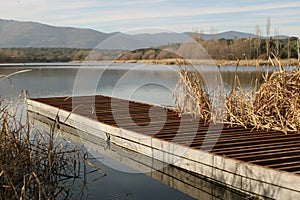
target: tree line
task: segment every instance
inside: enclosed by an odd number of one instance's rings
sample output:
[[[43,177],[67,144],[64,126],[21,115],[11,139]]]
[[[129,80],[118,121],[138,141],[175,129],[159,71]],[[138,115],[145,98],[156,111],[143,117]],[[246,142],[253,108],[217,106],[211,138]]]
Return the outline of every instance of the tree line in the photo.
[[[293,58],[298,58],[299,48],[299,41],[297,37],[290,37],[282,39],[270,37],[269,39],[263,38],[257,37],[259,38],[225,39],[224,38],[218,39],[214,39],[204,40],[200,37],[194,37],[193,39],[201,45],[208,53],[212,59],[220,60],[255,59],[267,59],[271,56],[275,56],[282,59]],[[140,49],[125,53],[118,60],[155,60],[175,58],[181,58],[175,53],[167,52],[171,46],[173,50],[175,46],[178,49],[179,55],[184,55],[184,51],[188,52],[190,50],[188,45],[173,44],[173,45],[164,46],[160,48],[156,48]]]
[[[213,59],[220,59],[231,60],[247,58],[248,59],[267,59],[271,56],[275,56],[282,59],[296,58],[300,59],[300,42],[298,37],[292,37],[280,36],[279,32],[279,28],[274,28],[274,36],[272,37],[270,36],[271,30],[271,21],[270,17],[266,17],[265,33],[265,37],[262,36],[262,31],[258,23],[255,27],[255,37],[252,37],[239,39],[236,37],[233,39],[225,39],[223,38],[219,39],[213,38],[209,40],[203,40],[203,32],[198,33],[197,30],[192,38],[202,45],[208,52]],[[212,26],[211,36],[215,36],[213,27]]]
[[[257,37],[257,38],[230,39],[223,39],[225,38],[207,40],[205,41],[200,38],[195,38],[195,40],[201,44],[207,51],[213,59],[223,59],[227,60],[246,59],[267,59],[270,55],[274,55],[279,58],[283,59],[292,58],[298,58],[299,48],[299,41],[297,37],[290,37],[282,39],[274,37],[266,38],[262,38]]]
[[[140,49],[128,52],[117,50],[101,50],[83,49],[61,48],[4,48],[0,49],[0,63],[19,63],[42,62],[59,62],[82,61],[86,59],[92,61],[125,60],[157,60],[173,58],[179,58],[179,56],[162,49],[167,49],[170,47],[179,47],[181,44],[172,44],[159,48],[154,48]],[[223,60],[252,59],[267,59],[270,55],[274,55],[279,58],[283,59],[292,58],[298,58],[299,50],[299,39],[295,37],[282,38],[276,37],[263,38],[259,37],[254,38],[232,39],[216,39],[204,40],[200,37],[192,38],[207,50],[212,59]],[[181,51],[184,51],[184,47],[181,47]]]
[[[91,59],[96,60],[112,60],[121,53],[120,51],[104,50],[80,49],[70,48],[0,48],[0,63],[32,63],[37,62],[35,63],[44,62],[61,62],[80,61],[84,61],[87,57],[91,57]]]

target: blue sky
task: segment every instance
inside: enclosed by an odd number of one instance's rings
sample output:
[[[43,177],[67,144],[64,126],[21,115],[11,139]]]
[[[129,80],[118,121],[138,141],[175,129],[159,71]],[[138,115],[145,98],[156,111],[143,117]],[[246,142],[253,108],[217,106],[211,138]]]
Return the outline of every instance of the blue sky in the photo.
[[[265,28],[266,20],[269,16],[271,20],[271,34],[274,34],[276,28],[282,34],[300,36],[300,1],[283,0],[261,1],[248,0],[244,1],[240,0],[227,1],[215,0],[206,1],[198,0],[154,0],[150,1],[134,0],[111,0],[109,1],[97,0],[11,0],[1,2],[0,13],[0,18],[27,21],[34,21],[59,26],[71,26],[85,28],[90,28],[105,32],[113,32],[117,31],[126,32],[135,29],[154,27],[178,32],[193,31],[197,30],[207,33],[212,32],[221,32],[231,30],[250,32],[254,33],[255,26],[259,25],[263,34],[266,32]]]

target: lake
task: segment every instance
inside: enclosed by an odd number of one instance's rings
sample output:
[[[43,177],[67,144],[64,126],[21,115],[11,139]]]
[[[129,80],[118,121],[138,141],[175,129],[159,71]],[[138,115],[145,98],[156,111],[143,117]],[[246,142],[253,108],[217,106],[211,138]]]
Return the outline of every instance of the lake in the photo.
[[[175,88],[178,78],[177,72],[178,66],[136,64],[131,64],[115,63],[111,64],[107,63],[94,64],[82,67],[78,64],[61,64],[32,64],[20,65],[16,64],[6,65],[4,64],[0,65],[0,74],[7,75],[25,69],[31,69],[32,71],[15,75],[8,79],[1,80],[0,89],[0,93],[1,97],[14,98],[18,96],[21,90],[28,90],[31,97],[47,97],[58,96],[81,95],[90,95],[99,94],[121,98],[125,98],[148,103],[160,105],[174,105],[173,89]],[[250,87],[250,84],[257,75],[255,67],[239,67],[238,74],[241,81],[242,87],[246,88]],[[236,68],[233,66],[221,67],[220,73],[222,75],[225,91],[228,91],[232,82]],[[203,77],[210,74],[216,74],[215,68],[208,67],[204,70],[200,70],[200,73],[204,73]],[[74,88],[74,81],[80,80],[82,85],[86,83],[87,86],[81,86]],[[88,85],[90,81],[94,85]],[[101,76],[99,82],[97,80]],[[109,64],[109,69],[106,68]]]
[[[79,95],[93,95],[98,94],[133,100],[158,105],[173,106],[175,99],[173,94],[178,78],[176,66],[157,65],[108,63],[95,63],[82,67],[78,64],[74,63],[61,64],[57,63],[51,64],[22,64],[0,65],[0,74],[7,75],[25,69],[29,69],[32,71],[17,74],[7,79],[1,80],[0,87],[0,92],[1,98],[10,99],[16,99],[21,90],[28,90],[30,97],[45,97]],[[165,184],[150,177],[152,176],[139,173],[130,173],[116,170],[98,161],[97,166],[106,171],[108,175],[89,185],[88,190],[89,194],[96,199],[193,199],[192,197],[168,185],[167,176]],[[212,188],[211,193],[207,193],[203,199],[222,199],[221,194],[227,192],[232,193],[232,198],[237,200],[245,196],[241,194],[236,193],[209,182],[203,179],[199,178],[196,184],[207,185]],[[255,71],[255,67],[239,67],[238,72],[243,88],[249,88],[251,81],[258,75]],[[225,90],[228,91],[234,77],[235,67],[228,66],[220,69]],[[208,67],[200,72],[205,75],[218,73],[215,68]]]

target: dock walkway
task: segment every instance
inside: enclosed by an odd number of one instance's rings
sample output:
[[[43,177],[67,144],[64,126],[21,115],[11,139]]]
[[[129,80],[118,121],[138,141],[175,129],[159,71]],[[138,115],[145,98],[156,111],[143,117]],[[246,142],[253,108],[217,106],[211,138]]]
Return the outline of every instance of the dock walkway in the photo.
[[[266,197],[278,199],[296,199],[300,197],[300,134],[295,134],[286,135],[278,131],[264,132],[254,131],[238,127],[229,127],[218,124],[214,125],[208,125],[187,115],[179,117],[174,110],[157,106],[125,100],[102,96],[84,96],[69,98],[63,97],[27,99],[28,111],[41,115],[86,132],[100,138],[142,154],[207,177],[237,189]]]

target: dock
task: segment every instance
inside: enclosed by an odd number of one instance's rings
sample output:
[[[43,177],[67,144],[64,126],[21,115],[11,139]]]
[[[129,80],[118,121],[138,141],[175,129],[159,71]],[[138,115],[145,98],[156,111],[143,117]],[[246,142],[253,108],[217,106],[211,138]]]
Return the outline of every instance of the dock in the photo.
[[[58,129],[60,125],[68,126],[85,133],[87,138],[93,138],[92,141],[103,140],[108,144],[118,146],[140,154],[153,160],[160,161],[196,174],[203,176],[232,188],[248,193],[262,197],[277,199],[296,199],[300,197],[300,135],[296,134],[287,135],[276,131],[265,132],[254,131],[240,127],[228,127],[221,124],[207,124],[188,115],[179,116],[173,109],[103,96],[81,96],[79,97],[63,97],[27,99],[28,112],[43,117],[56,123]]]

